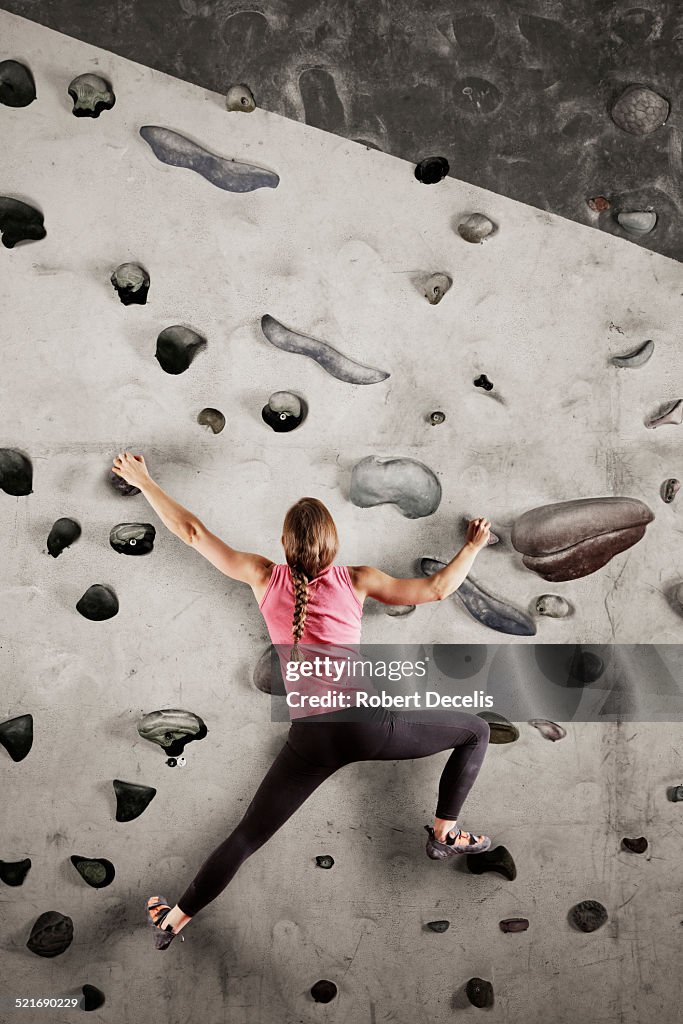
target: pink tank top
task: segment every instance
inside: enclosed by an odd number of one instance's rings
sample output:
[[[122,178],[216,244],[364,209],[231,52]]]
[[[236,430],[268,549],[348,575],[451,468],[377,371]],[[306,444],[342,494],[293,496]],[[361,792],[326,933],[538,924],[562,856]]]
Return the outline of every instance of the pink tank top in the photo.
[[[305,658],[337,652],[342,657],[348,647],[348,657],[357,656],[361,633],[362,605],[354,591],[348,567],[333,564],[308,583],[308,602],[304,629],[300,642]],[[357,688],[352,685],[335,686],[328,680],[312,676],[292,682],[287,681],[284,669],[293,641],[292,628],[295,594],[289,567],[287,563],[274,565],[268,585],[259,606],[265,620],[272,643],[277,646],[283,670],[283,680],[288,694],[296,693],[303,706],[289,708],[290,717],[294,719],[334,711],[335,707],[309,705],[301,696],[321,695],[338,692],[353,693],[356,689],[367,693],[368,687],[361,682]]]

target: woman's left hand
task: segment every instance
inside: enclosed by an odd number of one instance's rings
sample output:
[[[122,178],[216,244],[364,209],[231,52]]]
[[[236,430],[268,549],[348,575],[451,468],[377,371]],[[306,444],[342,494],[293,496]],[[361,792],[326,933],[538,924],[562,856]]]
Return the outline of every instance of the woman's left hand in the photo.
[[[145,483],[151,479],[143,456],[135,456],[128,452],[124,452],[119,454],[113,463],[113,471],[123,478],[129,485],[136,486],[141,489]]]

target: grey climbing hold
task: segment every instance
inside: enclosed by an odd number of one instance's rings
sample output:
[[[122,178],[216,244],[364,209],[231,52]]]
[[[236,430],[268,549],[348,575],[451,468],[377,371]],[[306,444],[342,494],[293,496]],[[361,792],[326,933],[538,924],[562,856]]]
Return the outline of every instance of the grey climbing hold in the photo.
[[[429,420],[432,426],[441,424],[445,421],[446,417],[444,412],[436,410],[432,412],[429,417]]]
[[[465,991],[470,1003],[477,1008],[488,1008],[494,1006],[494,993],[492,984],[489,981],[476,977],[469,980],[465,987]]]
[[[65,517],[57,520],[53,525],[47,539],[47,547],[49,554],[56,558],[67,548],[81,536],[81,527],[77,522],[70,518]]]
[[[261,320],[261,328],[264,335],[270,343],[281,350],[310,357],[332,376],[349,383],[366,385],[380,382],[390,377],[389,373],[353,360],[327,343],[296,332],[286,327],[267,313]]]
[[[545,594],[539,597],[536,602],[536,610],[537,614],[553,618],[562,618],[570,615],[573,609],[569,602],[559,595]]]
[[[351,474],[350,499],[353,504],[362,508],[374,507],[383,504],[394,504],[405,518],[416,519],[432,515],[439,506],[442,494],[441,484],[433,471],[423,463],[410,458],[383,458],[368,455],[354,466]]]
[[[169,756],[176,757],[182,753],[186,744],[193,741],[203,739],[207,734],[208,730],[203,720],[194,713],[181,709],[165,709],[147,714],[138,722],[137,729],[142,738],[159,745]]]
[[[411,614],[416,610],[416,605],[385,605],[383,609],[388,616],[393,617],[404,617]]]
[[[70,857],[72,863],[86,883],[94,888],[103,888],[111,884],[115,876],[115,869],[113,864],[109,860],[102,858],[86,858],[73,855]]]
[[[450,922],[447,920],[437,920],[426,923],[428,924],[425,926],[435,933],[445,933],[450,926]]]
[[[113,589],[107,585],[101,584],[92,584],[79,600],[76,605],[77,611],[84,617],[92,621],[103,621],[115,616],[119,609],[118,599]]]
[[[14,762],[20,762],[27,756],[31,749],[33,742],[33,718],[31,714],[25,714],[0,722],[0,743],[6,750]]]
[[[489,530],[489,534],[487,539],[486,546],[490,546],[496,544],[500,542],[500,537],[491,530]],[[472,519],[478,517],[470,516],[463,517],[463,522],[466,529],[468,527],[469,523]]]
[[[18,886],[22,885],[31,867],[32,863],[30,857],[16,862],[8,862],[0,860],[0,880],[10,886]]]
[[[6,248],[11,249],[19,242],[40,240],[46,237],[43,214],[34,207],[27,203],[7,196],[0,196],[0,232],[2,232],[2,243]]]
[[[653,211],[630,211],[617,213],[617,220],[621,227],[630,234],[638,236],[649,233],[654,229],[657,221],[657,214]]]
[[[449,172],[449,164],[447,159],[443,157],[435,156],[426,158],[421,161],[416,165],[414,173],[417,180],[422,183],[429,184],[438,183],[446,177]]]
[[[473,213],[458,224],[458,232],[465,241],[476,244],[482,242],[496,231],[496,226],[489,218],[482,214],[478,213]]]
[[[604,925],[608,919],[608,913],[605,907],[597,901],[591,900],[585,900],[575,905],[569,912],[569,920],[578,930],[588,933],[595,931]]]
[[[502,932],[507,934],[514,933],[520,933],[529,929],[529,921],[525,918],[511,918],[502,920],[499,922],[499,926]]]
[[[626,368],[637,368],[646,364],[651,357],[654,351],[654,343],[651,339],[647,339],[641,346],[629,353],[621,356],[614,356],[611,361],[614,366]]]
[[[680,425],[683,420],[683,399],[679,399],[671,403],[669,403],[661,414],[649,420],[646,424],[647,429],[654,429],[665,424]]]
[[[173,325],[163,330],[158,336],[155,356],[164,371],[173,375],[177,375],[187,370],[194,359],[196,354],[207,345],[206,339],[195,331],[182,325]]]
[[[13,59],[0,61],[0,104],[16,108],[26,107],[37,98],[34,79],[29,67]]]
[[[281,695],[286,693],[282,677],[281,664],[275,647],[271,644],[266,649],[261,656],[254,669],[253,680],[255,686],[259,691],[269,694],[277,694]]]
[[[651,89],[641,84],[634,84],[628,86],[612,106],[611,113],[612,120],[621,129],[635,135],[643,135],[650,134],[665,123],[669,115],[670,105],[666,99]]]
[[[451,277],[444,273],[435,273],[430,276],[425,283],[425,296],[432,305],[438,304],[451,287],[453,282]]]
[[[268,402],[262,409],[262,417],[265,423],[276,432],[288,432],[297,428],[305,419],[307,411],[306,403],[293,393],[286,391],[279,391],[270,395]]]
[[[534,621],[525,613],[489,594],[468,576],[452,595],[460,600],[469,614],[483,625],[500,632],[515,635],[535,635],[537,631]],[[445,567],[446,563],[431,558],[423,558],[420,563],[421,571],[428,576]]]
[[[197,421],[200,425],[209,427],[215,435],[224,429],[226,421],[224,415],[219,410],[208,407],[200,411],[197,417]]]
[[[72,111],[75,116],[97,118],[101,112],[112,108],[115,103],[115,96],[110,83],[101,76],[90,73],[86,73],[74,78],[68,88],[69,95],[74,102]]]
[[[163,127],[147,125],[141,127],[139,131],[141,136],[150,146],[155,155],[160,161],[170,165],[193,170],[217,187],[227,191],[239,193],[250,192],[260,188],[276,188],[280,179],[276,173],[258,166],[222,157],[212,153],[179,133]]]
[[[680,489],[681,485],[680,481],[675,478],[668,478],[662,483],[660,492],[662,499],[665,503],[671,503],[674,499]]]
[[[251,90],[246,84],[241,83],[229,87],[226,96],[226,107],[228,111],[254,112],[256,106],[255,99]]]
[[[556,723],[545,719],[531,719],[528,723],[537,729],[543,737],[554,742],[566,737],[566,731],[563,727]]]
[[[116,291],[122,304],[126,306],[134,304],[145,305],[150,286],[150,278],[148,273],[140,264],[129,262],[120,265],[115,269],[110,278],[111,283]]]
[[[476,715],[488,723],[490,728],[490,743],[495,744],[506,744],[516,741],[519,737],[520,733],[516,725],[503,716],[497,713],[489,711],[484,711]]]
[[[325,869],[331,869],[335,863],[333,857],[330,855],[318,855],[315,857],[316,865],[319,867]]]
[[[73,939],[73,922],[71,918],[55,911],[47,911],[39,916],[33,924],[29,938],[26,944],[27,948],[36,955],[47,958],[55,957],[63,953],[70,945]]]
[[[157,790],[152,787],[136,783],[132,783],[114,779],[113,783],[116,799],[116,821],[125,822],[133,820],[142,814],[156,794]]]
[[[155,527],[148,523],[122,523],[113,527],[110,533],[110,546],[119,553],[134,556],[141,556],[150,553],[153,549],[156,532]]]
[[[508,849],[503,846],[498,846],[493,849],[477,854],[466,854],[467,867],[470,872],[478,875],[491,872],[500,874],[508,880],[513,882],[517,875],[516,866]]]
[[[128,484],[126,480],[112,469],[110,469],[108,477],[109,482],[116,491],[123,496],[132,496],[141,493],[140,489],[132,485]]]
[[[622,839],[622,847],[628,851],[637,854],[642,854],[646,852],[648,848],[648,841],[645,837],[631,838],[626,837]]]

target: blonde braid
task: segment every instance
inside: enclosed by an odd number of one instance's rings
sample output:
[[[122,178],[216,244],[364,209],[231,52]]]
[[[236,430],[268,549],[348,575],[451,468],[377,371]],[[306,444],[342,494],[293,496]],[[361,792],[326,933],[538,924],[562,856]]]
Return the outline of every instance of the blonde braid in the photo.
[[[308,579],[306,575],[301,569],[290,567],[294,586],[295,596],[292,630],[294,642],[290,652],[290,661],[305,661],[299,642],[304,631],[308,600]]]

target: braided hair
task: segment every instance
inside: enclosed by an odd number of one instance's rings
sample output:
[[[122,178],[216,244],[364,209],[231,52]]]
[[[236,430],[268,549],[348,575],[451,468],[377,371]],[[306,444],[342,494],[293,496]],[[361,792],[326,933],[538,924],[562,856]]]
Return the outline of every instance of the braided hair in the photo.
[[[283,530],[282,541],[287,562],[290,568],[295,597],[294,604],[292,628],[293,645],[290,652],[290,660],[304,661],[300,643],[305,627],[309,594],[308,583],[333,562],[338,549],[338,537],[334,520],[324,504],[315,497],[303,497],[286,512]]]

